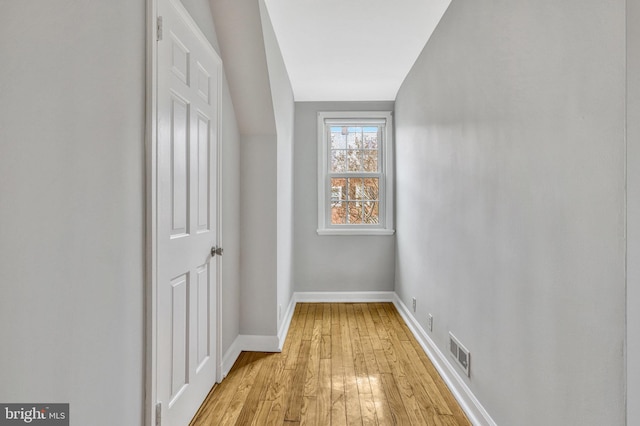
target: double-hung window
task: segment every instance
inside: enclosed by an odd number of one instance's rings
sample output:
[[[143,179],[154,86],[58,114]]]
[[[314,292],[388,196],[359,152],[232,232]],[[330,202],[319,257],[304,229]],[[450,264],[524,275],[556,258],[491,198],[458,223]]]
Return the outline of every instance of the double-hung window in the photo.
[[[392,117],[391,112],[380,111],[364,112],[318,112],[318,235],[388,235],[393,234],[393,222]]]

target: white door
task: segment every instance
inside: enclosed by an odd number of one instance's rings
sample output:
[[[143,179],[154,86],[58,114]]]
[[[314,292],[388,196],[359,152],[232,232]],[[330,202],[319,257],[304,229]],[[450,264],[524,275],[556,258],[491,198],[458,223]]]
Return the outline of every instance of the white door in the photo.
[[[158,12],[162,28],[157,47],[157,227],[156,234],[157,248],[156,293],[157,297],[156,396],[161,408],[162,426],[178,426],[187,425],[214,384],[216,377],[216,329],[217,257],[211,253],[217,242],[217,163],[220,59],[199,31],[178,0],[158,0]]]

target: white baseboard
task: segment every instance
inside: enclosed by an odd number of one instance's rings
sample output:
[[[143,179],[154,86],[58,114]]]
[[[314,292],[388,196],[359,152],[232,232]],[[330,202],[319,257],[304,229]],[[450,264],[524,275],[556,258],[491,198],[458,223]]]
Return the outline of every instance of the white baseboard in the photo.
[[[226,377],[235,362],[239,356],[241,352],[245,351],[260,352],[280,352],[279,340],[277,336],[261,335],[238,335],[223,357],[221,369],[222,374],[222,378]]]
[[[227,376],[233,365],[239,356],[243,349],[239,345],[239,340],[240,336],[238,336],[231,345],[225,353],[223,357],[220,369],[221,375],[218,381],[219,382]]]
[[[439,349],[399,297],[394,292],[394,304],[407,325],[441,376],[471,422],[475,426],[497,426],[489,414],[484,408],[443,353]]]
[[[292,297],[279,330],[277,336],[261,335],[238,335],[224,355],[220,369],[222,376],[220,380],[227,376],[233,365],[239,356],[241,352],[245,351],[264,352],[281,352],[285,340],[288,332],[295,308],[296,302],[294,297]]]
[[[362,291],[360,292],[295,292],[293,298],[294,302],[319,303],[325,302],[340,303],[355,303],[378,302],[393,302],[396,298],[395,292],[391,291]]]
[[[288,332],[295,308],[296,303],[295,296],[292,296],[280,326],[277,337],[278,337],[278,346],[280,351],[281,351],[285,341]]]

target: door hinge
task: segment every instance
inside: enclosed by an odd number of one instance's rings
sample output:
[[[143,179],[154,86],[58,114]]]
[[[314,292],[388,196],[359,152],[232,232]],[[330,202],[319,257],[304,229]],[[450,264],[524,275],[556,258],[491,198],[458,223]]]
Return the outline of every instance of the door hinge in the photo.
[[[162,407],[160,402],[158,402],[155,407],[155,424],[156,426],[160,426],[161,424],[161,419]]]
[[[159,41],[163,39],[163,20],[162,16],[158,16],[157,19],[157,41]]]

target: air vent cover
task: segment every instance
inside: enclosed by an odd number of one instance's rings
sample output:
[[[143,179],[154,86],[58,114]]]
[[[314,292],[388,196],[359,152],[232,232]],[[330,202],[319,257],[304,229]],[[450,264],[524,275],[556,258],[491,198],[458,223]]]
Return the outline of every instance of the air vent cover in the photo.
[[[451,332],[449,332],[450,342],[450,355],[455,359],[456,363],[465,373],[470,378],[470,353],[459,341]]]

